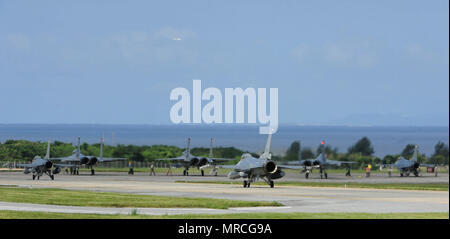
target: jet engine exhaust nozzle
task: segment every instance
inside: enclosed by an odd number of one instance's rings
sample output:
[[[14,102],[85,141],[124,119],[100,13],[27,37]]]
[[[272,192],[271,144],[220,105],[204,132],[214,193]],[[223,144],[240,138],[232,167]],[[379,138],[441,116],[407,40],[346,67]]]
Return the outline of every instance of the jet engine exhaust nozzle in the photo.
[[[271,173],[271,174],[276,172],[277,170],[277,166],[274,162],[270,161],[268,162],[264,165],[264,169],[267,173]]]
[[[89,160],[89,158],[85,157],[80,159],[80,164],[88,164]]]
[[[87,164],[90,165],[95,165],[97,163],[98,159],[95,157],[91,158],[90,158]]]
[[[45,163],[45,167],[48,169],[52,168],[53,164],[52,162],[48,161],[46,162]]]

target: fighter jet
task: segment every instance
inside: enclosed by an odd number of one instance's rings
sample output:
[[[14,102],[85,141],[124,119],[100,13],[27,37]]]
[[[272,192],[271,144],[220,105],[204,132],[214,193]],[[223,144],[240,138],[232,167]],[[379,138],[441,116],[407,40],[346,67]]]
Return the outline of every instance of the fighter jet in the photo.
[[[38,181],[40,178],[44,173],[48,175],[51,179],[52,180],[54,180],[54,174],[58,174],[61,170],[61,167],[69,167],[72,165],[59,164],[55,164],[53,163],[49,160],[50,156],[50,141],[48,141],[47,151],[45,156],[46,157],[42,158],[39,156],[35,156],[31,164],[17,164],[16,166],[20,167],[24,167],[24,174],[27,174],[32,173],[32,179],[35,180],[37,176]]]
[[[71,168],[71,173],[75,175],[79,175],[79,168],[81,165],[85,165],[91,169],[91,175],[94,175],[95,173],[93,166],[97,164],[98,163],[115,161],[124,160],[128,160],[125,158],[104,158],[103,155],[103,151],[104,137],[101,138],[100,151],[100,155],[98,156],[86,156],[82,154],[81,155],[80,142],[80,137],[78,137],[78,139],[77,148],[73,151],[72,155],[66,157],[60,158],[52,158],[49,160],[57,160],[65,163],[69,163],[69,168]]]
[[[204,168],[213,167],[212,173],[214,173],[217,177],[217,163],[231,161],[236,159],[218,158],[213,158],[213,138],[211,138],[210,144],[210,148],[209,157],[197,156],[190,154],[190,144],[191,138],[188,138],[188,142],[186,151],[184,151],[180,157],[174,158],[167,158],[155,159],[158,161],[169,161],[177,165],[180,165],[185,168],[183,172],[183,176],[189,176],[189,171],[188,173],[190,167],[195,167],[201,171],[201,175],[204,176]]]
[[[286,174],[281,170],[285,168],[292,169],[298,169],[302,168],[299,166],[277,165],[274,161],[271,161],[270,145],[271,143],[272,134],[270,133],[267,141],[264,153],[258,158],[253,157],[250,153],[245,153],[241,156],[241,160],[235,165],[222,165],[219,167],[233,169],[233,171],[228,174],[229,179],[233,179],[244,178],[243,187],[249,188],[252,182],[254,182],[261,177],[272,189],[274,186],[274,179],[282,178]]]
[[[292,165],[300,165],[304,167],[303,173],[304,171],[306,176],[304,177],[309,178],[310,173],[312,173],[313,168],[318,168],[320,171],[320,176],[322,180],[325,177],[326,180],[328,175],[327,174],[326,169],[330,166],[340,166],[343,164],[351,164],[356,163],[358,162],[346,161],[341,161],[329,160],[326,155],[325,145],[325,141],[321,141],[322,152],[321,153],[316,159],[312,159],[302,160],[301,157],[301,152],[299,149],[299,158],[298,162],[290,162],[287,164]]]
[[[418,145],[415,145],[415,147],[413,155],[411,159],[410,160],[404,159],[406,158],[401,157],[395,162],[393,166],[397,168],[400,172],[401,177],[405,176],[409,176],[411,172],[417,177],[419,176],[419,172],[418,169],[420,166],[427,167],[433,167],[436,165],[428,164],[421,164],[417,161],[418,149]]]

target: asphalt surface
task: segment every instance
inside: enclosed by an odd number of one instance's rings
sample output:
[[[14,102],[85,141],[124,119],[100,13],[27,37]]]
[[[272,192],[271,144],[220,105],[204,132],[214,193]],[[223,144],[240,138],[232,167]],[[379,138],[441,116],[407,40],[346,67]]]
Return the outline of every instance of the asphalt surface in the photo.
[[[265,185],[254,185],[250,188],[244,188],[239,184],[203,184],[175,183],[175,181],[200,181],[204,180],[231,181],[223,175],[202,177],[196,175],[184,177],[179,175],[169,176],[161,175],[153,176],[143,173],[137,173],[129,177],[126,173],[105,173],[99,172],[94,177],[85,172],[78,176],[58,174],[53,182],[45,175],[39,181],[31,180],[31,176],[16,172],[0,172],[0,185],[16,185],[22,187],[43,187],[112,192],[132,193],[147,195],[154,195],[230,199],[255,201],[277,201],[286,206],[280,207],[235,208],[226,210],[191,208],[176,209],[172,208],[137,208],[137,213],[150,215],[177,214],[265,212],[357,212],[380,213],[423,212],[449,212],[449,191],[388,190],[377,189],[333,188],[286,186],[276,186],[272,188]],[[136,208],[117,208],[79,207],[0,202],[0,210],[38,211],[55,212],[80,213],[122,214],[128,214]],[[449,174],[441,174],[437,177],[426,175],[422,177],[388,177],[381,175],[373,175],[369,178],[365,178],[359,175],[349,178],[336,174],[331,174],[326,182],[340,182],[407,183],[418,183],[449,182]],[[304,175],[289,174],[280,181],[326,181],[319,178],[305,180]],[[196,173],[192,171],[191,175]]]

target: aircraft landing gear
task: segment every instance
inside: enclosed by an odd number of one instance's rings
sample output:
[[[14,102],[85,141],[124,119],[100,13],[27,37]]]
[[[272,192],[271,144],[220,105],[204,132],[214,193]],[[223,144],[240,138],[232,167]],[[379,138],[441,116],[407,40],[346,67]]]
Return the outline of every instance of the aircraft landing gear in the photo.
[[[251,181],[247,181],[245,180],[244,179],[243,184],[244,189],[245,187],[249,188],[251,183],[249,182]]]
[[[218,175],[218,170],[214,165],[214,167],[211,171],[210,174],[212,175],[213,173],[215,177],[216,176]]]
[[[91,170],[91,175],[95,175],[95,171],[92,167]]]
[[[308,179],[309,177],[309,172],[306,172],[305,174],[305,178]]]
[[[204,170],[201,170],[201,176],[204,176]]]
[[[70,174],[73,175],[79,175],[79,169],[77,168],[70,168]]]
[[[32,180],[35,180],[36,176],[36,175],[33,174],[32,176]]]
[[[274,188],[274,181],[271,180],[270,175],[269,177],[265,177],[261,178],[271,187],[269,188]]]
[[[188,170],[185,169],[183,172],[183,176],[189,176]]]
[[[327,179],[327,175],[328,177],[326,170],[321,168],[320,169],[320,175],[322,180],[325,176],[325,179]]]
[[[54,180],[54,176],[51,171],[52,170],[49,170],[45,172],[50,178],[52,180]]]

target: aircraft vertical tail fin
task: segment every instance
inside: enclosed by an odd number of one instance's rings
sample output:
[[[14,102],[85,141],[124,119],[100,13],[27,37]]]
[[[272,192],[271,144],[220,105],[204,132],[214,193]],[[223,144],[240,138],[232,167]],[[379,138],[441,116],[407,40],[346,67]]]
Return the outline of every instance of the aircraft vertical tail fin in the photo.
[[[188,143],[186,153],[187,159],[189,159],[190,155],[190,145],[191,139],[192,138],[188,137]]]
[[[100,147],[100,153],[99,158],[102,159],[103,159],[103,152],[104,140],[104,136],[102,135]]]
[[[413,156],[412,155],[411,161],[416,162],[417,161],[418,151],[418,145],[415,145]]]
[[[267,141],[264,152],[260,157],[260,158],[263,157],[269,159],[271,159],[270,148],[271,144],[272,132],[274,131],[270,130]]]
[[[46,154],[44,158],[45,159],[49,159],[50,157],[50,146],[51,142],[49,139],[48,142]]]
[[[76,155],[78,159],[80,157],[81,147],[80,143],[81,139],[82,138],[78,137],[77,146],[77,148]]]
[[[210,144],[210,148],[209,157],[212,158],[213,158],[213,143],[214,139],[212,138],[211,137]]]
[[[322,156],[321,157],[322,162],[326,162],[327,158],[326,156],[326,152],[325,141],[322,140],[321,143],[322,152],[321,153]]]
[[[299,145],[298,158],[298,159],[301,164],[302,159],[301,150],[301,141],[299,141]]]

